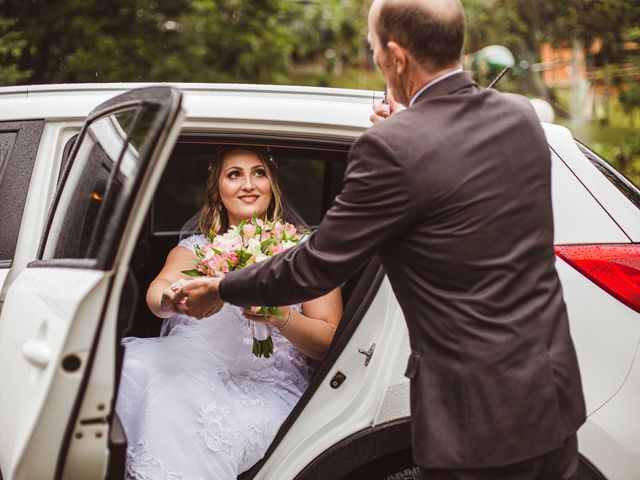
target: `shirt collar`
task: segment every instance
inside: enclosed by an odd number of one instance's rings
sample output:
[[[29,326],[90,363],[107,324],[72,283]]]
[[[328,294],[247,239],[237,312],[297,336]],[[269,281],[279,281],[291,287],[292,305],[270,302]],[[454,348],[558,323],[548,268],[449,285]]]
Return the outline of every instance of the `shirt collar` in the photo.
[[[435,84],[449,77],[459,73],[463,72],[462,66],[455,69],[447,72],[437,77],[428,83],[419,90],[413,97],[409,103],[409,107],[413,105],[418,97],[426,90],[431,87]]]

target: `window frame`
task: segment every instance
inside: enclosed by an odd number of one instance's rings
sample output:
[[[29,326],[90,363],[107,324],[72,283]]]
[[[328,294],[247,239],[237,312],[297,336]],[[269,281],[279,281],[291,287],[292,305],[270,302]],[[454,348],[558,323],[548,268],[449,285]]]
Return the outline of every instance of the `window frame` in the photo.
[[[0,203],[3,207],[3,234],[0,240],[0,268],[12,268],[19,234],[23,219],[24,211],[32,175],[45,123],[44,119],[34,119],[19,121],[6,121],[0,122],[0,133],[16,132],[16,137],[2,169],[0,180]],[[11,186],[8,188],[2,188],[7,185]]]
[[[55,195],[49,210],[36,260],[29,263],[26,268],[41,268],[46,267],[94,269],[108,271],[113,267],[120,242],[120,235],[123,231],[130,215],[130,211],[139,192],[140,185],[147,174],[149,165],[154,154],[160,147],[160,142],[168,125],[172,124],[181,111],[173,106],[176,101],[180,102],[178,91],[167,87],[148,87],[141,89],[136,89],[115,97],[100,105],[87,116],[81,130],[71,148],[71,152],[59,179]],[[158,108],[153,122],[139,152],[140,156],[139,170],[131,187],[130,194],[121,208],[124,213],[110,236],[113,240],[106,250],[96,258],[43,258],[46,250],[52,225],[70,173],[74,166],[77,155],[87,133],[88,127],[92,122],[130,108],[138,108],[137,117],[141,117],[144,107],[153,106]],[[127,149],[125,147],[120,154],[121,157]],[[130,132],[125,140],[129,142]],[[136,131],[134,125],[131,132]]]

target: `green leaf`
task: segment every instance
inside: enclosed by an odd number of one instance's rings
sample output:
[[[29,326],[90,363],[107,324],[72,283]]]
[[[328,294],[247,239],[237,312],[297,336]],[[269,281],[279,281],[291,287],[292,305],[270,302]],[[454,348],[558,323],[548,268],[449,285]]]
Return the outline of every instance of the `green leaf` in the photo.
[[[252,255],[251,253],[245,251],[241,251],[239,258],[241,261],[244,266],[250,259],[251,259]]]
[[[276,241],[273,237],[271,238],[270,238],[261,242],[261,251],[264,253],[266,253],[271,245],[275,245]]]
[[[184,274],[193,277],[202,277],[206,275],[196,269],[192,269],[190,270],[184,270],[180,272]]]

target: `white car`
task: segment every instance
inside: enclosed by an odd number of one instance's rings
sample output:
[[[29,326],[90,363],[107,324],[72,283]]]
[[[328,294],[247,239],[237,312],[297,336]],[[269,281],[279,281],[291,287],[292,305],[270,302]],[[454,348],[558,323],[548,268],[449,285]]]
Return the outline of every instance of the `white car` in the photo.
[[[219,143],[269,145],[280,166],[278,175],[286,193],[309,224],[317,224],[340,188],[350,143],[368,126],[372,103],[381,92],[296,87],[190,84],[147,86],[124,84],[92,84],[10,87],[0,88],[0,396],[0,477],[11,480],[123,478],[126,439],[113,407],[123,353],[119,340],[125,335],[157,336],[161,323],[145,307],[144,292],[178,238],[180,226],[200,208],[208,160]],[[576,142],[564,127],[543,124],[553,157],[553,195],[557,262],[581,369],[589,417],[579,432],[580,480],[634,480],[640,477],[640,245],[640,191],[594,154]],[[263,460],[238,478],[247,479],[417,479],[410,452],[408,381],[403,375],[409,351],[407,332],[401,310],[381,267],[375,258],[343,286],[345,314],[326,360],[319,366],[310,386],[281,428]]]

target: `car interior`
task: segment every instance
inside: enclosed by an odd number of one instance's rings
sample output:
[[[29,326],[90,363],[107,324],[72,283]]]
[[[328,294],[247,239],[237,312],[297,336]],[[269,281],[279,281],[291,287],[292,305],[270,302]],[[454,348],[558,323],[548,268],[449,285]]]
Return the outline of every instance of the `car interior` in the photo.
[[[182,135],[175,146],[158,187],[135,248],[119,311],[118,339],[126,336],[147,337],[160,335],[162,321],[152,314],[145,303],[146,288],[163,266],[167,254],[179,242],[183,225],[197,213],[204,201],[209,162],[217,148],[222,144],[255,145],[268,147],[277,165],[276,175],[286,198],[304,220],[311,231],[317,226],[340,190],[346,165],[349,142],[316,141],[303,139],[240,135],[236,137],[227,135]],[[382,281],[384,274],[378,259],[374,257],[360,268],[341,286],[344,312],[327,356],[323,362],[315,362],[315,374],[309,387],[282,426],[263,459],[239,478],[247,480],[254,476],[288,430],[328,374],[351,335],[366,312]],[[122,472],[124,467],[126,440],[118,419],[114,415],[110,437],[111,456],[109,469],[114,475],[108,478],[118,478],[117,472]],[[125,348],[117,345],[117,372],[120,371]]]

